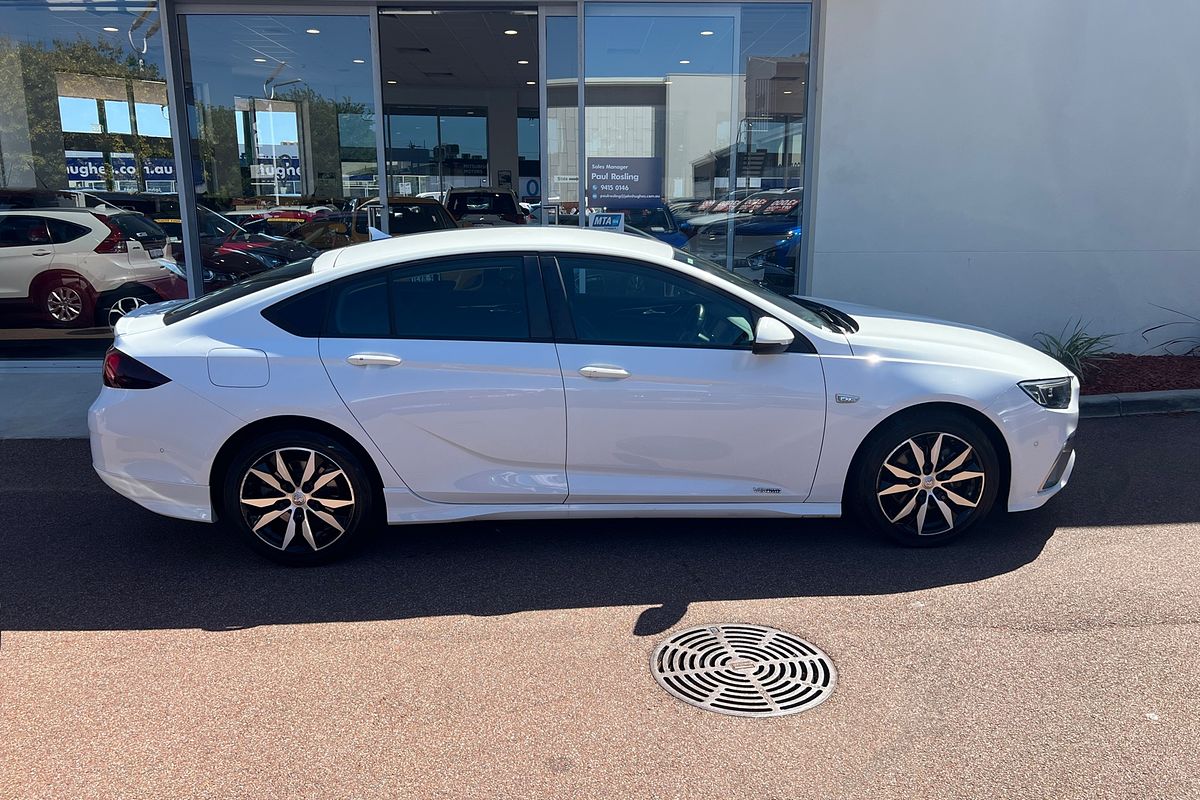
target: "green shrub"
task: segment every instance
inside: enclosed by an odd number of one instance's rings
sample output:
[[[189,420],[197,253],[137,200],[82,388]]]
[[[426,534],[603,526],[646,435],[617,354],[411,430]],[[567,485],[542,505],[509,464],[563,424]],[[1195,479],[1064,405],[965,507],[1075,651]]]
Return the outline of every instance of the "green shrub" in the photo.
[[[1061,333],[1057,336],[1044,332],[1035,333],[1034,339],[1039,349],[1059,361],[1078,377],[1081,382],[1085,381],[1086,374],[1096,369],[1111,350],[1111,344],[1116,334],[1091,335],[1087,333],[1085,324],[1081,320],[1068,320]]]

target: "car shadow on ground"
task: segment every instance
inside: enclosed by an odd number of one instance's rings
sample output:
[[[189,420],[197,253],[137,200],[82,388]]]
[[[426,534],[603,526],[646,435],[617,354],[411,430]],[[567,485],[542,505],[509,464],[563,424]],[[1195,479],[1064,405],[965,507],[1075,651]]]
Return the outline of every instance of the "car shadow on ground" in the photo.
[[[1079,439],[1081,468],[1071,486],[1045,508],[1022,514],[997,514],[955,544],[937,549],[907,549],[881,539],[850,520],[601,520],[485,522],[383,529],[345,560],[311,570],[282,568],[259,558],[218,527],[159,518],[112,493],[95,480],[83,442],[4,443],[0,450],[0,471],[7,518],[0,575],[0,630],[129,630],[179,628],[230,630],[260,625],[401,619],[441,615],[496,615],[535,610],[612,606],[645,606],[633,633],[656,635],[680,621],[691,603],[706,601],[889,594],[978,581],[1015,570],[1035,560],[1059,527],[1138,524],[1200,519],[1200,496],[1169,491],[1167,477],[1196,473],[1177,437],[1200,434],[1200,414],[1182,425],[1160,418],[1132,428],[1125,420],[1089,422]]]

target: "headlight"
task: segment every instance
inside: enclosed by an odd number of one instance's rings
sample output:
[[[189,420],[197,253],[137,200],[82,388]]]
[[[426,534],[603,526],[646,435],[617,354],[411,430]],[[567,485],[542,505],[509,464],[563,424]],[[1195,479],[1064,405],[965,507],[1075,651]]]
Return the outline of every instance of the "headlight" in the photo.
[[[1022,390],[1041,406],[1054,409],[1065,409],[1069,407],[1072,399],[1072,378],[1060,378],[1056,379],[1023,381],[1018,384]]]

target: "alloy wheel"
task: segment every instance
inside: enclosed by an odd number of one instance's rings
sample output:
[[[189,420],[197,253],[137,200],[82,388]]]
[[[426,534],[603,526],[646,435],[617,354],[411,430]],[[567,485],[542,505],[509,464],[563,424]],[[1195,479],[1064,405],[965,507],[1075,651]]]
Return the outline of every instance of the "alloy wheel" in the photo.
[[[147,305],[147,301],[137,296],[127,296],[117,300],[109,307],[107,318],[109,327],[114,327],[119,319],[137,308]]]
[[[330,546],[345,534],[355,513],[355,496],[350,480],[342,465],[326,454],[309,448],[283,448],[269,451],[251,464],[241,482],[239,496],[241,513],[249,529],[265,544],[279,551],[296,550],[316,552]]]
[[[918,536],[933,536],[946,533],[963,524],[975,511],[983,497],[986,475],[978,453],[967,441],[953,434],[942,432],[929,432],[908,438],[893,450],[884,461],[877,478],[875,491],[881,512],[891,524]]]
[[[48,293],[46,302],[48,315],[56,321],[67,323],[76,321],[83,313],[84,301],[80,292],[75,288],[68,286],[59,286],[54,288]]]

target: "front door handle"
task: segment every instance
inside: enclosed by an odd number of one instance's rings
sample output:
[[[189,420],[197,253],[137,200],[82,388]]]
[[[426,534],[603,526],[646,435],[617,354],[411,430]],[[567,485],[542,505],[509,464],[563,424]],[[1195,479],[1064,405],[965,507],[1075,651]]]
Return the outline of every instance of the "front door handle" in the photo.
[[[367,353],[349,355],[346,360],[349,364],[357,366],[397,366],[402,363],[402,359],[394,355]]]
[[[621,379],[628,378],[631,374],[626,370],[619,367],[609,367],[603,366],[591,365],[579,368],[579,373],[584,377],[598,379]]]

